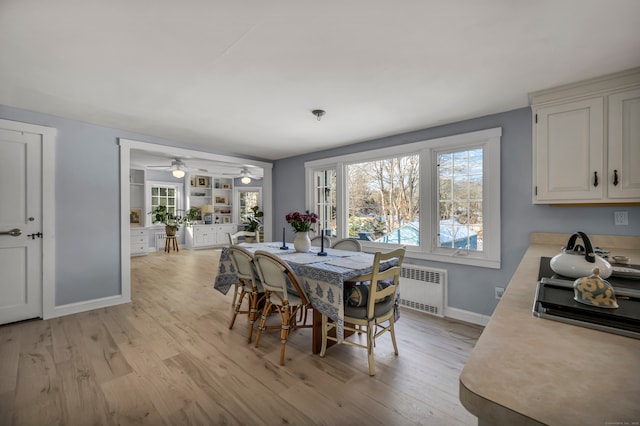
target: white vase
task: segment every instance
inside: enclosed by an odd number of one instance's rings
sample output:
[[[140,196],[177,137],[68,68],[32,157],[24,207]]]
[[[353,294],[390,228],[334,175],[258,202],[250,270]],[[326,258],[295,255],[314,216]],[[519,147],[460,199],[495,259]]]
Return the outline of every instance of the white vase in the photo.
[[[305,253],[310,251],[311,245],[311,241],[308,232],[296,232],[294,243],[294,247],[297,252],[301,252]]]

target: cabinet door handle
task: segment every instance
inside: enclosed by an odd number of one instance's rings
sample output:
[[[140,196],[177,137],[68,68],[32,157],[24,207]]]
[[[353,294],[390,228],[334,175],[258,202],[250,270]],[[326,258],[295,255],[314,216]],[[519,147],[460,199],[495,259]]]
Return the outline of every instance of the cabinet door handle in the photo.
[[[594,172],[594,176],[593,185],[595,187],[597,187],[599,183],[598,178],[597,172]]]
[[[617,169],[615,170],[614,171],[614,176],[613,185],[616,186],[617,186],[619,182]]]

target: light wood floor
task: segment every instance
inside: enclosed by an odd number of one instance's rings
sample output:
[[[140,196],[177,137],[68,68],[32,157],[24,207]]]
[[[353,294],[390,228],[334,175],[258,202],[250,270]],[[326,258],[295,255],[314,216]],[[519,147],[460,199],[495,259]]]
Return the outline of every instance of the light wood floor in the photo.
[[[231,291],[226,297],[212,288],[220,252],[216,250],[184,251],[168,254],[160,252],[132,259],[132,303],[45,321],[32,321],[0,327],[0,425],[189,425],[362,425],[474,425],[478,421],[462,407],[458,399],[458,375],[483,328],[403,309],[396,329],[400,354],[395,358],[388,333],[379,340],[375,349],[377,376],[369,377],[365,350],[342,345],[328,349],[325,359],[310,353],[310,329],[294,331],[287,346],[285,367],[279,367],[279,333],[265,333],[258,349],[246,343],[247,317],[239,317],[233,330],[229,330]]]

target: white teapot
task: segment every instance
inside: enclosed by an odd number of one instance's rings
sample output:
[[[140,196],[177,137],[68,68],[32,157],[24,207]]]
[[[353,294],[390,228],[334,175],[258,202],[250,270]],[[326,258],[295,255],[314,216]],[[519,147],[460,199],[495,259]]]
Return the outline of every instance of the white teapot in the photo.
[[[594,267],[599,268],[600,276],[603,280],[611,276],[613,269],[609,262],[596,254],[589,239],[585,233],[581,232],[576,232],[570,238],[566,247],[564,247],[562,253],[558,254],[551,259],[550,264],[551,269],[556,273],[571,278],[578,278],[591,275]],[[576,243],[577,238],[581,238],[584,246],[578,245]]]

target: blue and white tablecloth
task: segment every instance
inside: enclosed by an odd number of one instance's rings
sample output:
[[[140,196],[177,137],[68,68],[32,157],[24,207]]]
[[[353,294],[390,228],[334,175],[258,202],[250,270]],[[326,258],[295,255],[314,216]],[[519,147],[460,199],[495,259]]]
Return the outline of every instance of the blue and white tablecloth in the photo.
[[[253,253],[258,250],[267,251],[280,257],[292,268],[312,305],[319,312],[325,314],[336,322],[337,336],[340,341],[344,338],[344,282],[354,277],[371,272],[374,256],[373,254],[326,248],[327,256],[318,256],[319,247],[312,247],[310,253],[296,253],[291,243],[288,250],[279,249],[282,243],[272,242],[268,243],[242,243],[242,247]],[[224,247],[220,259],[219,270],[214,282],[214,288],[225,295],[232,286],[238,282],[228,251],[228,247]],[[398,259],[394,259],[382,267],[388,267],[396,263]]]

